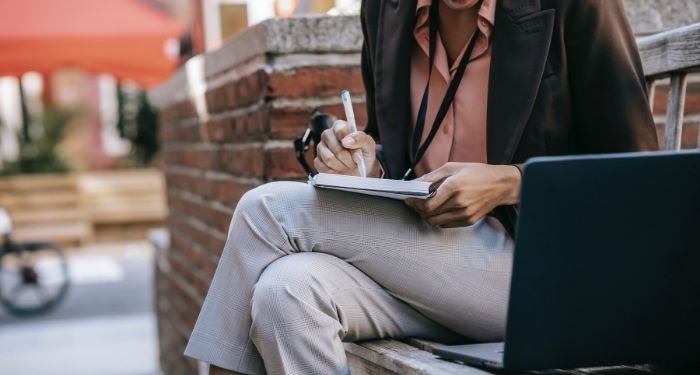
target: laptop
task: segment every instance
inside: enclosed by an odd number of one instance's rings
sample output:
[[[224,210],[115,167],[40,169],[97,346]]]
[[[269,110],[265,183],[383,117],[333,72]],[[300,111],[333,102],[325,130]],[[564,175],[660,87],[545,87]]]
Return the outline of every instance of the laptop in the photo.
[[[523,183],[505,335],[505,342],[435,347],[434,354],[473,365],[506,370],[533,370],[637,364],[687,364],[700,360],[700,151],[600,155],[596,156],[536,158],[526,164]]]

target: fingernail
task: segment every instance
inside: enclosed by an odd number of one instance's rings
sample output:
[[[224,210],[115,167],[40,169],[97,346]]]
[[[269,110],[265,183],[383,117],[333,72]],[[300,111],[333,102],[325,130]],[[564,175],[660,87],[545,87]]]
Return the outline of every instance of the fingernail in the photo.
[[[345,137],[342,141],[343,145],[346,146],[352,146],[355,142],[354,138],[350,137]]]

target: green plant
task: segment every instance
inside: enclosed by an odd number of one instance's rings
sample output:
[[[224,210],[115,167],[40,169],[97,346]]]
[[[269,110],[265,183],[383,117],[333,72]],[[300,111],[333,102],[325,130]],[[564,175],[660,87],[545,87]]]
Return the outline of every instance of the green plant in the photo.
[[[32,124],[33,128],[39,130],[30,135],[27,130],[18,135],[20,147],[18,160],[14,161],[6,161],[0,175],[35,174],[46,173],[66,173],[71,170],[61,156],[58,147],[63,137],[64,132],[75,113],[62,109],[53,107],[47,109],[37,123]]]
[[[158,124],[158,119],[157,114],[149,103],[147,96],[145,92],[133,86],[123,86],[118,90],[119,118],[117,125],[121,137],[130,141],[132,146],[132,151],[131,158],[134,165],[141,166],[149,166],[158,153],[159,147],[157,136]]]

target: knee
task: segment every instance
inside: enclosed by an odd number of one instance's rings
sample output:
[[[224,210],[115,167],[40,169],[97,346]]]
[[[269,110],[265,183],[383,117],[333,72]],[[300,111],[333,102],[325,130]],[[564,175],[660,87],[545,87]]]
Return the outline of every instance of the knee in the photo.
[[[311,187],[306,184],[297,182],[283,181],[278,181],[265,184],[257,187],[246,192],[239,201],[236,206],[236,211],[245,213],[252,211],[256,212],[263,208],[268,203],[281,200],[289,196],[293,196],[298,194],[298,192],[306,190]]]
[[[253,331],[276,325],[289,321],[294,321],[304,317],[312,310],[324,310],[329,298],[324,297],[323,283],[317,279],[314,270],[315,259],[324,254],[301,253],[282,257],[271,264],[263,273],[254,287],[251,304],[251,314],[253,322]]]
[[[274,215],[275,207],[280,206],[280,202],[284,201],[286,195],[291,191],[299,190],[307,185],[296,182],[281,182],[283,181],[264,184],[248,191],[240,198],[236,205],[229,229],[229,237],[236,226],[245,225],[258,222],[264,217],[274,221],[276,215]],[[282,203],[281,207],[287,206]],[[270,225],[270,222],[265,223]]]

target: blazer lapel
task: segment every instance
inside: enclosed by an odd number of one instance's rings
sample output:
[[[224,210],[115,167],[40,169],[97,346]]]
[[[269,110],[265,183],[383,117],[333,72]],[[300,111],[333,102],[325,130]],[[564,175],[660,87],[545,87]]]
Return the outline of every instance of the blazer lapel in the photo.
[[[498,0],[492,50],[487,117],[487,144],[488,162],[492,164],[506,164],[511,162],[531,113],[543,74],[551,42],[555,13],[553,9],[541,10],[539,0]]]
[[[387,171],[390,178],[400,178],[409,167],[408,148],[408,138],[411,126],[410,103],[410,64],[413,45],[413,31],[415,24],[415,15],[417,0],[381,0],[375,59],[375,100],[378,123],[385,158],[389,162]]]

